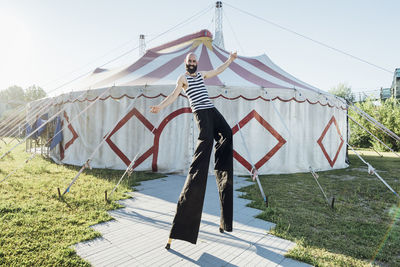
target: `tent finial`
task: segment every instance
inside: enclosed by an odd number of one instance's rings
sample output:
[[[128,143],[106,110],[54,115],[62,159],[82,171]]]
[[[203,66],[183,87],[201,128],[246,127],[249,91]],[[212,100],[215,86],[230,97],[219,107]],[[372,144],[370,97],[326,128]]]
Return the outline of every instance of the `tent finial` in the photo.
[[[215,16],[215,24],[214,43],[215,45],[223,49],[225,49],[224,45],[224,41],[222,27],[222,3],[221,1],[217,1],[216,3]]]
[[[144,55],[146,51],[145,36],[144,34],[140,34],[139,37],[139,55],[140,57]]]

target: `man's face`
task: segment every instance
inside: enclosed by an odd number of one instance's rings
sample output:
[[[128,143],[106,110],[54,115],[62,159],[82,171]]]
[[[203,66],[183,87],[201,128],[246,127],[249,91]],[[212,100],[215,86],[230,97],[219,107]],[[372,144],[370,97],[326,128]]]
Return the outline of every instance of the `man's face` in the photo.
[[[197,60],[195,55],[191,54],[186,58],[186,69],[190,74],[191,72],[191,74],[196,72],[197,68]]]

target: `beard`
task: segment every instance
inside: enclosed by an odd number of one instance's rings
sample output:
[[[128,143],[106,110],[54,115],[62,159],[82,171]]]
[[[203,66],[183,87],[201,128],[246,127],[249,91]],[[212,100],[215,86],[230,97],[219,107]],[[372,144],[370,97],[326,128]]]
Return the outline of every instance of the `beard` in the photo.
[[[197,65],[192,65],[186,64],[186,71],[190,73],[191,74],[195,73],[197,70]]]

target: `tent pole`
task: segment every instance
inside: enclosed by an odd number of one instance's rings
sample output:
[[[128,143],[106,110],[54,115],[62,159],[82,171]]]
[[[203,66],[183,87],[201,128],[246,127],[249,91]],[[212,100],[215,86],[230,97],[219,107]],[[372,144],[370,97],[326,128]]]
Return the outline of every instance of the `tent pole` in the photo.
[[[395,194],[396,197],[400,199],[400,195],[382,178],[376,171],[376,169],[362,158],[354,149],[354,148],[345,141],[347,145],[351,148],[354,153],[358,156],[363,163],[367,165],[368,169],[368,173],[371,174],[375,174],[382,183],[394,194]],[[340,135],[341,140],[343,140],[344,141],[343,137]]]
[[[47,139],[46,145],[53,140],[55,136],[56,136],[61,132],[73,121],[80,116],[89,108],[100,99],[103,95],[114,87],[115,86],[111,86],[98,96],[96,100],[91,103],[86,107],[77,115],[73,118],[71,119],[69,124],[67,124],[60,129],[57,133],[55,133],[53,137],[48,140]],[[34,156],[27,159],[22,166],[18,167],[8,175],[4,179],[0,181],[0,183],[10,176],[13,173],[17,170],[21,168],[32,159],[33,159]],[[54,119],[55,115],[44,124],[41,127]],[[56,115],[60,114],[65,108],[62,108],[61,110],[56,113]],[[22,141],[24,141],[28,139],[34,132],[33,132]],[[86,93],[83,93],[74,100],[78,99]],[[36,155],[36,141],[35,143],[35,153],[34,151],[33,155]],[[3,156],[8,154],[10,152],[6,152]],[[37,129],[38,130],[40,127]],[[31,148],[30,151],[31,153]]]
[[[14,135],[19,129],[17,128],[26,121],[26,115],[25,117],[23,113],[22,116],[17,122],[16,122],[14,126],[11,126],[11,128],[7,130],[6,128],[5,128],[2,130],[6,129],[3,135],[6,136],[10,135],[10,136]],[[44,110],[48,110],[46,109],[51,106],[52,102],[52,100],[51,99],[50,104],[41,107],[36,111],[31,114],[29,114],[30,118],[34,118],[38,115]],[[40,107],[40,103],[37,103],[36,107],[35,105],[35,110],[39,105]],[[13,122],[9,122],[8,124],[3,127],[5,127],[8,125],[12,123]],[[23,125],[24,131],[27,127],[25,123],[25,125],[25,129]],[[11,143],[14,139],[13,140],[9,142]]]
[[[138,152],[136,155],[130,163],[128,167],[126,169],[124,173],[109,195],[109,199],[110,199],[112,195],[125,176],[127,173],[129,177],[130,176],[134,170],[133,167],[136,162],[137,158],[139,154]],[[160,123],[163,118],[162,114],[163,115],[165,115],[165,109],[164,112],[161,114],[160,115],[158,121],[156,125],[160,125]],[[158,128],[154,127],[151,132],[152,134]]]
[[[64,195],[69,192],[70,189],[75,182],[83,171],[84,169],[88,167],[91,168],[90,165],[89,165],[93,157],[98,150],[101,146],[108,138],[111,134],[113,129],[115,128],[122,118],[118,120],[117,121],[110,130],[107,134],[98,145],[89,157],[86,162],[65,190],[63,194],[61,195]],[[128,106],[127,111],[129,112],[131,110],[140,94],[143,91],[140,88],[138,93],[130,105]],[[99,97],[96,101],[101,98]],[[94,103],[93,101],[92,105]]]
[[[16,111],[11,114],[0,123],[0,136],[4,136],[4,133],[8,124],[14,121],[19,121],[23,120],[25,116],[23,115],[26,115],[21,112],[25,109],[25,105],[21,105]],[[0,137],[0,138],[2,141],[3,139]],[[17,114],[14,114],[15,113]]]
[[[398,136],[383,125],[377,121],[368,114],[356,106],[355,106],[352,102],[350,106],[349,104],[347,105],[353,109],[353,110],[372,124],[374,125],[382,131],[394,139],[399,142],[400,141],[400,137]]]
[[[239,123],[235,124],[238,126],[239,132],[243,143],[249,160],[252,167],[251,171],[249,171],[251,176],[252,176],[253,181],[256,180],[258,186],[266,207],[268,207],[268,198],[265,194],[261,185],[260,180],[259,182],[258,172],[251,159],[251,157],[246,143],[241,130]]]
[[[16,119],[19,116],[23,116],[22,112],[24,110],[25,106],[23,104],[17,108],[14,112],[9,115],[0,122],[0,131],[2,130],[4,126],[8,124],[8,122],[9,122]],[[22,115],[20,115],[21,113]]]
[[[110,194],[109,195],[109,199],[111,199],[112,195],[125,176],[127,173],[129,177],[133,171],[133,166],[136,162],[137,156],[138,158],[139,152],[130,163],[128,167],[127,167],[125,171],[118,182],[112,190]],[[154,127],[153,131],[155,129]]]
[[[319,176],[318,175],[312,168],[313,167],[309,166],[310,173],[311,173],[314,179],[318,185],[328,205],[330,205],[329,201],[322,187],[318,181]],[[332,206],[333,208],[333,203]]]
[[[386,144],[373,134],[367,129],[358,122],[353,118],[349,115],[347,115],[348,117],[349,118],[358,125],[366,131],[378,141],[387,148],[391,151],[398,157],[400,157],[400,155],[398,154],[392,149],[388,146]],[[378,152],[374,150],[376,152],[382,157],[383,156],[378,153]]]
[[[27,116],[23,117],[24,121],[27,121],[27,117],[29,116],[28,121],[33,119],[34,122],[36,122],[36,117],[41,117],[44,113],[45,115],[44,111],[48,111],[48,110],[53,103],[53,100],[52,100],[48,102],[50,103],[49,104],[41,106],[39,109],[29,114],[29,112],[27,109]],[[19,126],[25,122],[23,122],[22,121],[18,124],[17,124],[6,133],[6,135],[13,135],[19,130],[18,127]],[[26,128],[26,123],[24,127],[23,125],[24,131]],[[35,108],[31,108],[34,110],[38,107],[36,106]],[[37,104],[40,105],[40,103]]]
[[[60,113],[64,111],[66,107],[63,107],[62,109],[57,112],[50,118],[44,123],[39,127],[33,131],[28,135],[21,141],[15,145],[0,157],[0,159],[1,159],[8,154],[18,146],[22,143],[26,141],[26,140],[37,132],[51,121],[60,114]],[[77,99],[84,95],[86,93],[84,93],[82,94],[75,99]]]

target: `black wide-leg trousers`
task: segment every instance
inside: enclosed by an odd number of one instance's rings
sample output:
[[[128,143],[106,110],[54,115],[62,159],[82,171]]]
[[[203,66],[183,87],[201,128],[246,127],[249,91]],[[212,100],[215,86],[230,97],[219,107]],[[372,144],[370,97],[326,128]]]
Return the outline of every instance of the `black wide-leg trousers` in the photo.
[[[200,132],[199,135],[197,145],[192,162],[190,166],[186,181],[179,198],[175,217],[172,226],[170,234],[170,238],[184,240],[196,244],[199,230],[208,175],[209,162],[214,140],[216,141],[215,148],[215,171],[220,199],[221,215],[221,225],[225,231],[232,231],[233,211],[233,153],[232,130],[223,117],[216,108],[210,108],[201,110],[194,112],[195,119]]]

